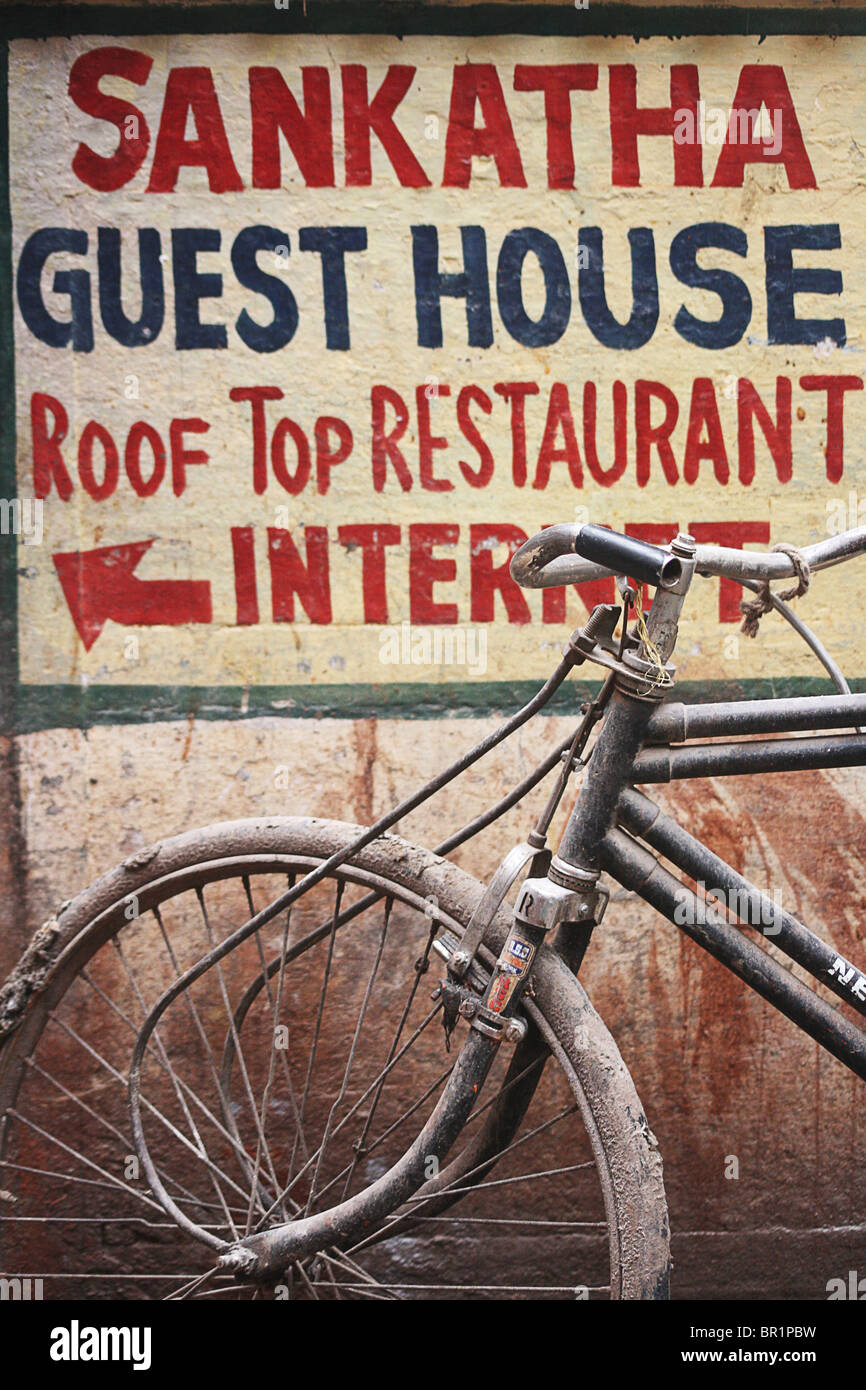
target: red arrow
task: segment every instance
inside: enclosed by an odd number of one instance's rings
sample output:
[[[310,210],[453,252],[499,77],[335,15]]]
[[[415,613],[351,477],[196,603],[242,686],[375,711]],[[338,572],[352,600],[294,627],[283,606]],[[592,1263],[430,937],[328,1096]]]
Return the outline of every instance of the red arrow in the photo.
[[[133,573],[154,539],[144,541],[77,552],[55,553],[52,557],[74,624],[86,650],[90,650],[109,619],[128,626],[209,623],[212,619],[210,582],[205,580],[139,580]]]

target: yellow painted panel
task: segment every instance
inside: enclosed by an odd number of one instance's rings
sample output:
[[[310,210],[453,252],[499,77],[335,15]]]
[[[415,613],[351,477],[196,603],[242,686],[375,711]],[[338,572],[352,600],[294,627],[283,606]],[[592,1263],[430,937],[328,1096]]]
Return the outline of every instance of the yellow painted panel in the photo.
[[[19,638],[24,684],[317,684],[541,678],[585,606],[574,593],[561,613],[494,583],[511,539],[562,519],[685,529],[747,523],[746,544],[808,543],[866,520],[863,487],[866,98],[863,93],[864,39],[803,37],[651,39],[170,35],[166,37],[17,40],[10,45],[10,135],[20,527]],[[679,672],[689,679],[814,674],[814,659],[773,619],[757,643],[737,642],[733,596],[706,580],[696,586],[678,648]],[[855,618],[864,565],[819,575],[803,608],[852,676],[866,676]],[[435,302],[424,308],[411,228],[437,228],[440,273],[457,276],[476,237],[476,321],[471,340],[465,296],[441,299],[442,346],[418,341],[435,330]],[[735,339],[720,345],[720,293],[683,283],[687,228],[720,223],[696,264],[720,271]],[[633,64],[638,108],[670,108],[672,72],[680,84],[673,131],[629,141],[621,121]],[[633,311],[631,246],[644,239],[635,292],[645,294],[654,267],[658,318],[639,347],[610,345]],[[775,422],[778,400],[790,400],[790,464],[783,421],[775,459],[757,421],[753,470],[738,417],[756,397]],[[748,163],[730,116],[741,80],[768,97]],[[367,247],[344,252],[346,313],[342,313],[337,259],[325,264],[310,229],[363,228]],[[578,250],[579,228],[603,235],[605,306]],[[162,285],[143,314],[136,233],[152,228],[143,250]],[[537,89],[561,65],[575,65],[568,123],[558,96]],[[252,404],[230,393],[271,387],[261,410],[265,444],[255,467]],[[664,457],[637,425],[649,402],[649,428],[677,412]],[[406,409],[390,455],[373,440],[376,398],[388,431]],[[120,306],[112,293],[113,228],[122,244]],[[705,346],[683,336],[684,311],[704,325]],[[374,114],[370,135],[357,108],[364,81]],[[307,144],[275,131],[291,110]],[[132,347],[136,320],[153,312],[150,337]],[[597,460],[585,436],[595,393]],[[621,410],[622,455],[614,455],[614,399]],[[66,344],[74,300],[78,351]],[[627,185],[630,150],[639,168],[638,186]],[[810,342],[804,319],[830,324]]]

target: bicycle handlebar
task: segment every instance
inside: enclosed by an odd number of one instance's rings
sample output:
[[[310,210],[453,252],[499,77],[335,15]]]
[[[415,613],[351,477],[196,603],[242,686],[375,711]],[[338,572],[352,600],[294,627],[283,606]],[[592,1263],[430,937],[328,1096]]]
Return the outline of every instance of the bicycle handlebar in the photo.
[[[700,574],[757,580],[785,579],[794,575],[795,568],[789,556],[781,552],[757,552],[698,544],[696,552],[696,569]],[[861,527],[831,537],[824,541],[802,548],[799,552],[813,571],[834,566],[866,550],[866,527]]]
[[[512,557],[510,572],[517,583],[528,588],[550,587],[555,584],[578,583],[612,574],[627,574],[641,582],[666,589],[674,587],[682,576],[681,562],[666,549],[594,524],[560,524],[549,527],[526,542]]]
[[[660,588],[674,587],[680,576],[680,564],[669,551],[593,524],[559,524],[548,528],[529,539],[512,557],[510,572],[517,583],[526,588],[542,588],[580,583],[623,573]],[[704,544],[696,546],[695,568],[702,575],[758,580],[786,579],[796,571],[789,556],[781,552],[756,552]],[[833,566],[866,550],[866,525],[803,548],[800,552],[812,571]]]

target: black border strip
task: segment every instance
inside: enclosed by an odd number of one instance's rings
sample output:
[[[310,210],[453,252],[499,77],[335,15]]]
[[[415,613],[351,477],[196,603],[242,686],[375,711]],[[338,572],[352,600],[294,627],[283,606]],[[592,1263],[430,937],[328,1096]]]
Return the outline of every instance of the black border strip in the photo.
[[[16,401],[14,359],[11,225],[9,178],[8,61],[8,47],[4,42],[0,47],[0,497],[10,500],[17,496],[16,448]],[[17,538],[14,534],[0,535],[0,733],[15,727],[18,678]]]
[[[400,37],[413,34],[570,36],[575,34],[635,37],[709,35],[854,35],[866,33],[866,8],[842,9],[826,5],[781,8],[701,5],[668,6],[592,3],[582,10],[571,4],[479,4],[457,7],[439,4],[364,0],[336,3],[308,0],[306,15],[301,0],[290,0],[288,9],[278,9],[272,0],[248,5],[221,4],[190,7],[174,4],[147,7],[104,5],[13,5],[0,12],[0,32],[12,37],[34,37],[99,33],[118,36],[151,33],[282,33],[391,34]]]

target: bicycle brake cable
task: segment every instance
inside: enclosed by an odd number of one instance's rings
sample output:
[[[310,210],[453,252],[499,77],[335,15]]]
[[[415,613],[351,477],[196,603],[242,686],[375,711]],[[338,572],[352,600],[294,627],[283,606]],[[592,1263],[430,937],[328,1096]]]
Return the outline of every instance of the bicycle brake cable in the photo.
[[[617,673],[610,671],[597,695],[589,702],[569,748],[562,756],[562,770],[532,833],[544,841],[555,813],[571,776],[576,767],[594,726],[601,717],[614,688]]]

